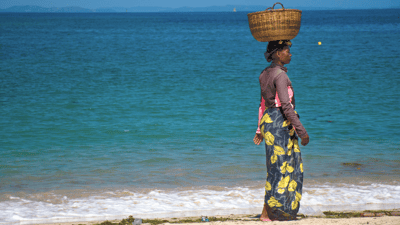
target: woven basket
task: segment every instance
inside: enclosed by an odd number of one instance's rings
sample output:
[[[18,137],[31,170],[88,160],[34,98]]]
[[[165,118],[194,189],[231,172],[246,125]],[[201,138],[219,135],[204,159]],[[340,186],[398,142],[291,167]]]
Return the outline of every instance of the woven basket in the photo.
[[[281,3],[277,2],[272,7],[268,8],[264,11],[256,12],[248,14],[248,19],[251,32],[253,36],[257,41],[264,42],[268,42],[276,40],[290,40],[296,37],[300,29],[301,21],[301,15],[302,11],[295,9],[285,9]],[[276,4],[279,4],[283,7],[280,9],[274,9]]]

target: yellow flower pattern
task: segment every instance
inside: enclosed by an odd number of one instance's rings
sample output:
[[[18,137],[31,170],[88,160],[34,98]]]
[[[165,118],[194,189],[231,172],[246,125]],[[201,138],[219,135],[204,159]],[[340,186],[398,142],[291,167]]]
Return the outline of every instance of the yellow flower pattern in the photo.
[[[275,138],[270,132],[266,132],[264,136],[263,134],[266,144],[268,145],[272,145],[274,144],[274,140]]]
[[[300,152],[300,149],[297,138],[295,141],[294,139],[294,152]]]
[[[285,152],[283,148],[277,145],[275,145],[274,148],[274,154],[277,155],[285,155]]]
[[[292,210],[296,209],[298,206],[298,200],[297,202],[296,200],[292,202]]]
[[[296,192],[295,200],[292,202],[292,210],[296,209],[298,206],[299,201],[300,201],[302,196],[301,195],[300,193]]]
[[[288,149],[291,149],[293,146],[293,142],[289,137],[288,146],[287,144]]]
[[[273,164],[278,160],[278,156],[274,154],[274,155],[271,156],[271,163]]]
[[[282,174],[285,174],[286,172],[287,162],[283,162],[282,166],[280,168]]]
[[[284,174],[286,173],[286,171],[290,173],[292,173],[294,170],[294,168],[287,164],[289,163],[285,162],[284,162],[280,168],[281,169],[281,173]]]
[[[266,182],[265,189],[266,191],[270,191],[272,188],[271,184],[267,181]]]
[[[267,123],[273,123],[273,122],[269,115],[268,114],[264,114],[264,116],[262,118],[260,122],[260,125],[264,123],[264,122]]]
[[[274,153],[271,157],[271,163],[273,164],[278,160],[278,156],[286,154],[285,153],[285,152],[283,148],[277,145],[275,145],[274,148]]]
[[[293,180],[289,183],[288,190],[288,191],[292,192],[295,191],[297,186],[297,182]]]
[[[283,194],[289,183],[290,177],[291,176],[288,176],[284,177],[283,179],[283,176],[280,182],[278,184],[278,190],[277,192],[281,194]]]
[[[278,187],[277,192],[280,194],[284,194],[285,190],[286,189],[279,189]]]
[[[303,163],[300,164],[300,169],[302,173],[304,172],[303,169]]]
[[[278,200],[273,197],[272,197],[268,200],[268,204],[271,208],[274,207],[282,207],[282,205]]]
[[[296,209],[297,207],[298,205],[299,207],[299,202],[297,201],[293,201],[292,204],[292,209]]]
[[[293,167],[288,165],[287,168],[286,168],[289,173],[291,173],[295,170],[294,169]]]
[[[282,125],[282,127],[288,127],[286,126],[290,125],[290,121],[286,120],[285,120]]]
[[[297,201],[300,201],[302,197],[302,195],[298,192],[296,192],[296,197],[295,197]]]
[[[265,137],[265,133],[266,135],[264,126],[265,124],[263,123],[273,123],[273,122],[268,114],[264,114],[264,115],[261,120],[259,125],[260,125],[261,134],[263,135],[265,140],[267,141],[268,140],[266,136]],[[272,142],[273,144],[273,139],[274,139],[273,135],[269,132],[266,132],[270,134],[269,135],[272,135]],[[271,136],[267,136],[269,137]]]

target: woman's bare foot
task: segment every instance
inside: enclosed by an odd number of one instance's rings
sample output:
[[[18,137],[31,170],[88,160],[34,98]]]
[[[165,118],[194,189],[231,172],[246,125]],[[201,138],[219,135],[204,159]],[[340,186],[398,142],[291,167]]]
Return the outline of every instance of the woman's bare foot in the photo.
[[[263,222],[269,221],[273,221],[269,218],[267,210],[267,207],[265,203],[260,217],[260,221],[265,221]]]

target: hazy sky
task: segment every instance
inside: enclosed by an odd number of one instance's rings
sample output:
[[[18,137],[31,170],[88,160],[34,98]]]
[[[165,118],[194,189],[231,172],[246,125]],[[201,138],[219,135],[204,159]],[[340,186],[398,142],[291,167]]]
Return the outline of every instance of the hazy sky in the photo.
[[[189,0],[0,0],[0,8],[7,8],[12,6],[29,5],[35,5],[45,7],[54,7],[77,6],[90,9],[94,9],[104,7],[125,7],[148,6],[171,7],[171,8],[186,7],[199,7],[214,6],[237,5],[264,5],[269,6],[278,1],[282,2],[285,7],[291,8],[300,6],[303,7],[330,7],[353,8],[386,8],[396,6],[400,6],[400,0],[195,0],[197,1]]]

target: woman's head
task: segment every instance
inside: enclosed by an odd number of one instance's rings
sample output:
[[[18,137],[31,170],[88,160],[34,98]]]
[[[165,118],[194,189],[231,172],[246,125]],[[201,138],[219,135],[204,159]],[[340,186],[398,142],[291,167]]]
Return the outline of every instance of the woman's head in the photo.
[[[290,63],[291,57],[290,50],[290,46],[291,48],[292,44],[290,40],[278,40],[276,41],[272,41],[268,43],[267,50],[265,53],[265,57],[268,62],[274,61],[275,62],[279,62],[285,64],[286,64]]]

